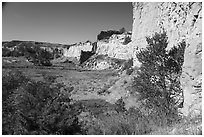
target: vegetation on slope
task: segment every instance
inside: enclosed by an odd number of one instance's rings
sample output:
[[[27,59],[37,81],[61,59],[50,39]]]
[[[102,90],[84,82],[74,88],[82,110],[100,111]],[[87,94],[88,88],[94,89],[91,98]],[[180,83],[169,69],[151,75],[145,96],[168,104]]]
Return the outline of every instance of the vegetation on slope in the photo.
[[[62,85],[58,84],[53,84],[55,78],[45,77],[44,82],[40,81],[37,82],[29,79],[23,76],[21,72],[17,71],[18,72],[9,72],[8,75],[3,76],[3,100],[2,117],[3,115],[2,126],[2,133],[5,134],[66,134],[74,134],[80,131],[79,127],[77,123],[77,117],[76,117],[79,113],[80,109],[78,108],[79,106],[71,105],[69,97],[61,89]]]
[[[122,33],[126,32],[125,28],[121,28],[119,31],[113,30],[103,31],[99,32],[101,33],[97,35],[97,40],[103,40],[108,39],[114,34],[124,34]]]
[[[179,94],[182,93],[178,80],[181,72],[181,67],[183,63],[183,54],[185,46],[185,42],[180,43],[178,47],[175,47],[168,52],[166,51],[167,41],[166,33],[165,32],[161,34],[156,34],[151,38],[147,38],[148,45],[146,49],[141,50],[137,55],[138,58],[141,63],[141,67],[136,70],[137,72],[133,87],[140,97],[140,102],[143,103],[139,108],[131,108],[128,110],[125,109],[123,100],[119,99],[115,104],[108,103],[104,100],[94,99],[80,101],[76,102],[70,99],[70,94],[73,90],[73,87],[65,87],[62,84],[56,83],[55,77],[50,77],[45,74],[44,75],[43,81],[35,81],[28,78],[18,71],[16,72],[3,73],[2,82],[2,134],[52,134],[79,134],[88,135],[92,134],[96,135],[104,134],[113,135],[111,134],[124,135],[159,134],[202,134],[202,128],[196,126],[201,122],[202,116],[196,119],[181,118],[178,113],[178,108],[182,106],[182,99],[174,97],[180,97]],[[131,60],[126,64],[131,64]],[[124,65],[124,68],[128,67],[128,65]],[[135,73],[130,73],[134,75]]]
[[[182,100],[183,96],[181,96],[183,91],[180,87],[179,79],[182,69],[183,60],[184,56],[185,42],[178,44],[178,47],[173,48],[168,52],[166,48],[168,44],[167,40],[166,31],[160,34],[156,33],[152,38],[146,38],[148,44],[147,48],[142,50],[137,53],[138,60],[142,63],[140,68],[137,73],[137,77],[135,78],[135,82],[134,86],[136,91],[140,94],[140,98],[149,109],[156,111],[161,111],[165,116],[169,116],[177,113],[177,109],[182,106]]]
[[[2,48],[2,56],[5,57],[19,57],[23,56],[27,58],[30,62],[34,63],[34,65],[52,66],[50,65],[52,65],[50,61],[52,59],[61,56],[61,51],[57,49],[53,50],[53,52],[49,51],[45,49],[44,49],[40,47],[44,45],[43,44],[38,42],[30,42],[16,41],[12,41],[10,42],[4,43],[3,47]]]

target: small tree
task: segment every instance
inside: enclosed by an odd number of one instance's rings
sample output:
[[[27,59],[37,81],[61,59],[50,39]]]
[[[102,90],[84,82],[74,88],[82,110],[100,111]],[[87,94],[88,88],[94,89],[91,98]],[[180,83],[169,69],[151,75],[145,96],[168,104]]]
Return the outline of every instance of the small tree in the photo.
[[[50,65],[52,65],[50,61],[53,57],[53,56],[50,52],[45,50],[46,49],[41,49],[41,48],[37,46],[32,46],[34,47],[30,47],[25,50],[27,51],[25,55],[28,60],[34,63],[34,65],[52,66]]]
[[[124,27],[119,30],[120,34],[122,34],[127,31],[126,30]]]
[[[156,108],[167,114],[167,115],[173,112],[178,106],[178,100],[175,99],[182,91],[180,87],[179,78],[181,71],[181,67],[183,63],[183,59],[185,46],[185,42],[178,44],[178,47],[173,47],[169,52],[166,50],[167,44],[168,46],[166,31],[160,34],[156,33],[152,38],[148,37],[147,36],[146,40],[148,44],[146,49],[140,50],[136,55],[138,59],[142,64],[135,79],[134,85],[138,93],[140,93],[140,99],[144,101],[147,106],[152,109]]]

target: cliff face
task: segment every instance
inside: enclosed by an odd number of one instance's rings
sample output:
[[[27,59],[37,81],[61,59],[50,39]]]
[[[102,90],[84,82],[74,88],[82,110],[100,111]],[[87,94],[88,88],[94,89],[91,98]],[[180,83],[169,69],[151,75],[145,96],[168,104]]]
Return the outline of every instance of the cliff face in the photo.
[[[97,47],[96,54],[101,55],[108,55],[110,57],[121,59],[128,59],[132,58],[132,55],[133,53],[131,49],[129,44],[126,44],[124,43],[126,38],[129,37],[131,37],[131,35],[127,33],[122,33],[124,34],[114,34],[106,41],[98,41],[97,43]]]
[[[63,49],[63,53],[64,57],[71,58],[76,58],[78,60],[80,59],[81,51],[90,51],[91,53],[93,46],[91,42],[84,42],[86,43],[82,43],[76,44],[68,48],[69,49],[65,48]]]
[[[137,2],[133,4],[133,17],[132,40],[133,50],[134,66],[138,66],[140,64],[135,56],[135,52],[142,48],[146,47],[146,41],[145,37],[153,35],[154,33],[162,30],[163,27],[166,32],[167,30],[168,41],[169,43],[167,48],[169,49],[183,40],[185,40],[187,45],[185,51],[184,58],[184,62],[180,81],[183,89],[184,95],[184,107],[182,110],[185,116],[189,114],[194,115],[201,113],[201,101],[202,71],[202,3],[192,2],[177,3],[171,2],[147,3]]]

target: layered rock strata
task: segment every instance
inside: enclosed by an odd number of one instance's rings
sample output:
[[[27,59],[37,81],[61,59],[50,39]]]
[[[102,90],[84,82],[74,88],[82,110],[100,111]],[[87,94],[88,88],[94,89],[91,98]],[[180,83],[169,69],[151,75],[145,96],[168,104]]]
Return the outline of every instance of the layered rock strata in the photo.
[[[66,49],[66,48],[63,49],[63,53],[64,57],[70,58],[70,59],[74,58],[79,61],[80,60],[81,52],[82,51],[87,52],[87,51],[91,52],[93,48],[93,47],[92,43],[88,41],[88,42],[76,44],[72,46],[70,46],[70,47]]]
[[[109,57],[121,59],[127,59],[125,60],[132,58],[133,53],[130,45],[129,44],[125,44],[125,39],[129,37],[131,37],[131,33],[125,33],[121,34],[114,34],[107,40],[102,40],[97,42],[97,47],[96,54],[101,55],[108,55]]]

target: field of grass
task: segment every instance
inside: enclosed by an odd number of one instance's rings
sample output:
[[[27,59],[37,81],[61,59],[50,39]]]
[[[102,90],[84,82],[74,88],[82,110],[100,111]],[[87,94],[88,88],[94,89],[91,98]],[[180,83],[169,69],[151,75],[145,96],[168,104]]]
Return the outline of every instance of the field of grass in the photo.
[[[65,64],[61,65],[48,67],[40,66],[35,66],[31,64],[26,64],[27,62],[22,58],[13,58],[14,59],[19,61],[8,63],[7,64],[5,60],[12,60],[12,58],[7,58],[3,60],[3,73],[5,73],[9,70],[18,70],[22,71],[24,75],[32,79],[37,80],[43,80],[43,76],[45,75],[57,77],[56,82],[58,83],[62,83],[67,87],[73,87],[72,96],[73,94],[73,99],[80,100],[91,99],[100,98],[102,97],[99,97],[97,92],[104,90],[111,86],[114,82],[110,83],[110,81],[114,81],[118,79],[118,75],[116,71],[110,70],[99,70],[93,71],[83,70],[75,68],[72,67],[74,66],[68,67],[70,64],[65,67],[61,67]]]
[[[12,71],[20,70],[25,76],[35,81],[43,81],[46,75],[47,76],[55,77],[55,83],[61,83],[65,85],[63,93],[67,94],[73,101],[73,103],[82,105],[82,111],[78,117],[79,122],[83,130],[83,134],[106,134],[110,135],[114,134],[121,135],[138,135],[145,134],[156,135],[161,134],[159,135],[192,134],[202,134],[202,116],[195,119],[184,118],[178,122],[171,125],[163,125],[157,124],[166,120],[161,118],[155,122],[152,117],[148,117],[141,114],[140,110],[134,110],[133,112],[130,110],[123,110],[123,104],[112,104],[106,101],[110,95],[106,92],[111,86],[116,85],[115,86],[126,83],[128,79],[122,79],[118,72],[113,70],[103,70],[91,71],[74,68],[72,64],[65,66],[67,67],[58,66],[48,67],[38,66],[34,66],[30,63],[26,62],[24,58],[3,58],[3,64],[2,73],[5,75]],[[122,90],[116,87],[115,88],[114,92]]]

